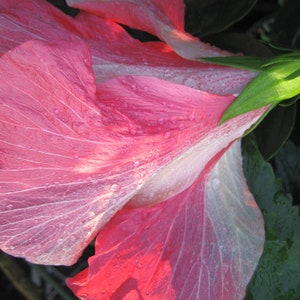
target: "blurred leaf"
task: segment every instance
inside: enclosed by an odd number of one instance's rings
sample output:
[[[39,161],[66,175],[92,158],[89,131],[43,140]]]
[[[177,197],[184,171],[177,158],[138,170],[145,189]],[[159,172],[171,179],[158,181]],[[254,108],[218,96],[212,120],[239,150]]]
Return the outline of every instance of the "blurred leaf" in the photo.
[[[211,57],[199,58],[200,60],[204,60],[212,63],[226,66],[238,68],[255,71],[262,71],[262,66],[265,62],[265,58],[262,58],[250,56],[231,56],[229,57]]]
[[[289,254],[289,251],[287,243],[283,241],[272,241],[266,240],[264,251],[268,255],[263,255],[260,261],[260,264],[255,274],[255,276],[248,287],[247,294],[245,300],[264,300],[268,299],[277,300],[299,300],[300,290],[300,286],[299,282],[300,278],[300,261],[299,257]]]
[[[300,249],[299,245],[300,227],[300,219],[298,215],[298,210],[292,206],[292,200],[289,194],[286,194],[280,181],[275,178],[273,170],[270,164],[264,161],[259,151],[252,134],[243,140],[244,171],[246,176],[248,185],[262,211],[265,223],[266,237],[264,252],[254,275],[248,286],[247,291],[246,300],[282,299],[287,300],[295,300],[299,299],[300,289]]]
[[[300,201],[300,148],[298,147],[289,140],[280,150],[276,156],[275,156],[276,174],[281,177],[288,192],[292,193],[295,199],[296,200]]]
[[[300,48],[300,17],[299,19],[300,11],[300,0],[288,0],[280,10],[276,18],[272,28],[271,41],[273,43],[276,45],[287,47]]]
[[[280,148],[286,141],[288,139],[295,124],[296,112],[297,107],[296,103],[290,106],[284,107],[278,106],[272,110],[256,128],[254,132],[258,146],[262,155],[263,155],[264,159],[269,160],[276,154]]]
[[[191,33],[202,37],[214,33],[219,32],[224,30],[230,26],[234,23],[243,18],[253,7],[258,0],[238,0],[240,1],[232,0],[185,0],[186,8],[186,19],[185,17],[186,30]]]
[[[261,57],[265,58],[270,57],[274,55],[272,51],[270,46],[254,38],[250,34],[242,33],[231,32],[229,33],[222,33],[211,35],[203,40],[207,42],[222,49],[225,49],[233,53],[241,53],[241,52],[245,55],[255,57]]]

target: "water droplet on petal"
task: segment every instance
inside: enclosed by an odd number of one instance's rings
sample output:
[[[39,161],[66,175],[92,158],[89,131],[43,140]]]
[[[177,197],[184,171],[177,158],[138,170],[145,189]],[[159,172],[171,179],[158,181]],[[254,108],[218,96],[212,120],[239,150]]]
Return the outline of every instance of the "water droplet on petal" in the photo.
[[[89,218],[91,219],[95,217],[95,212],[94,211],[90,211],[89,214]]]
[[[136,128],[132,128],[129,130],[130,134],[135,135],[137,134],[137,129]]]
[[[72,126],[73,130],[79,134],[81,134],[85,132],[85,127],[83,122],[79,122],[75,121],[72,124]]]
[[[165,120],[163,118],[159,118],[158,121],[159,124],[164,124]]]
[[[117,184],[112,184],[110,188],[111,191],[114,192],[115,192],[119,191],[121,187]]]
[[[216,178],[215,177],[212,181],[212,187],[216,190],[218,190],[220,187],[220,180]]]
[[[191,121],[194,121],[195,119],[195,115],[193,114],[192,113],[189,117],[190,122]]]
[[[171,135],[171,133],[170,132],[166,132],[164,135],[164,139],[165,137],[166,139],[170,137]]]
[[[174,125],[177,121],[177,118],[175,117],[171,117],[171,121]]]

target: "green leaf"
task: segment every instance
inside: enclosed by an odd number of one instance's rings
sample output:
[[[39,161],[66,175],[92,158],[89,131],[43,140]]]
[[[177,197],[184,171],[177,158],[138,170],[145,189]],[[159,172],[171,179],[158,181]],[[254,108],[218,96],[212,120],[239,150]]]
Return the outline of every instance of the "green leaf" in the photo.
[[[242,53],[247,56],[251,56],[255,58],[258,57],[266,58],[274,56],[274,52],[270,50],[273,49],[268,45],[254,38],[247,33],[225,32],[217,34],[211,35],[205,39],[206,42],[219,48],[228,50],[229,52],[239,54],[237,53]],[[239,57],[241,56],[236,56]]]
[[[221,124],[226,121],[241,114],[266,106],[270,105],[272,108],[282,101],[287,100],[300,94],[300,51],[282,55],[272,58],[260,58],[245,56],[222,57],[206,58],[202,58],[200,59],[218,64],[260,72],[258,76],[252,80],[225,112],[222,117],[220,122]]]
[[[265,223],[266,239],[264,251],[254,275],[248,286],[247,291],[246,300],[282,299],[287,300],[295,300],[299,299],[300,289],[300,249],[299,245],[300,227],[300,219],[298,213],[298,209],[292,206],[292,200],[290,195],[285,193],[282,183],[275,176],[272,168],[270,164],[264,161],[257,147],[252,134],[243,140],[243,162],[244,170],[248,185],[257,203],[262,211]]]
[[[264,251],[269,254],[263,256],[260,261],[260,264],[253,279],[248,287],[247,294],[245,300],[264,300],[268,299],[273,300],[299,300],[300,290],[300,258],[294,255],[290,255],[288,246],[286,242],[277,240],[275,241],[266,241]]]
[[[280,148],[286,141],[289,137],[294,127],[295,122],[297,106],[295,102],[294,104],[286,107],[277,106],[269,113],[266,116],[260,124],[255,128],[254,132],[259,149],[265,160],[269,160],[277,153]]]
[[[266,58],[262,58],[250,56],[229,56],[224,57],[202,57],[198,60],[202,60],[216,64],[226,66],[238,68],[254,71],[262,71],[262,65],[266,62]]]
[[[219,32],[224,30],[230,26],[234,23],[243,18],[253,7],[258,0],[238,0],[240,1],[232,0],[185,0],[186,7],[185,18],[185,30],[193,34],[197,35],[202,37],[210,34]]]
[[[300,20],[299,16],[300,10],[300,0],[290,0],[288,1],[284,1],[284,6],[280,10],[275,19],[272,29],[271,38],[271,42],[281,46],[289,47],[300,48],[300,37],[299,33],[300,25]]]
[[[298,147],[289,140],[280,150],[275,157],[276,174],[281,177],[287,190],[291,193],[295,195],[296,197],[300,195],[300,175],[299,177],[300,171],[300,148]]]

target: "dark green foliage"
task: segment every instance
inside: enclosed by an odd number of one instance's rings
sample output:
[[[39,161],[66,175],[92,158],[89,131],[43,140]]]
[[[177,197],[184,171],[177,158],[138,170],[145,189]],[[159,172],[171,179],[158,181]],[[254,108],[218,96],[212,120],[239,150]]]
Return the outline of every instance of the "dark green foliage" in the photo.
[[[294,127],[295,122],[297,106],[295,102],[294,104],[285,107],[279,106],[275,107],[265,118],[262,123],[260,123],[254,131],[259,149],[264,158],[267,160],[271,159],[278,151],[283,144],[285,143]]]
[[[240,1],[232,0],[185,0],[186,8],[186,19],[185,17],[186,30],[190,32],[195,35],[202,37],[210,34],[222,31],[245,16],[252,8],[257,1],[258,0],[238,0]]]
[[[275,157],[276,175],[282,179],[284,184],[287,191],[293,195],[294,204],[300,204],[300,148],[298,147],[290,141],[286,141],[288,142],[281,148],[279,152]]]
[[[298,300],[300,293],[300,218],[298,212],[298,208],[292,205],[292,199],[290,195],[286,193],[280,180],[275,177],[273,170],[270,164],[264,161],[257,147],[253,136],[248,136],[243,143],[244,170],[249,187],[263,213],[265,224],[266,240],[263,254],[252,280],[248,286],[246,300],[263,300],[268,299]]]

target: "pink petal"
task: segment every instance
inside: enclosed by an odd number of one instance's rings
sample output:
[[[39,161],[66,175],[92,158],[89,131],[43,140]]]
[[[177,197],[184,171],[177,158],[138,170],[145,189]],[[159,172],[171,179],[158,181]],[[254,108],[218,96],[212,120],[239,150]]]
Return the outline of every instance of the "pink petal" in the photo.
[[[0,0],[0,54],[3,54],[9,50],[29,40],[34,39],[48,40],[50,41],[62,39],[63,40],[78,40],[75,34],[76,28],[73,24],[72,18],[64,14],[49,3],[45,1],[30,0],[26,1],[10,0]]]
[[[259,118],[263,109],[239,117],[218,128],[218,122],[222,114],[234,98],[230,96],[220,96],[208,94],[190,88],[149,77],[122,77],[99,85],[95,100],[95,87],[89,51],[85,44],[68,42],[46,44],[39,41],[30,41],[2,56],[0,60],[0,73],[5,74],[0,83],[0,99],[2,107],[0,113],[0,159],[1,163],[0,178],[0,247],[12,255],[25,257],[32,262],[47,264],[71,264],[75,262],[83,250],[96,234],[99,228],[105,223],[131,198],[132,205],[144,205],[165,199],[153,197],[164,188],[157,183],[165,173],[172,174],[172,161],[187,162],[187,177],[177,174],[163,192],[168,196],[173,196],[191,183],[211,159],[235,139],[241,136],[246,129]],[[200,160],[196,165],[190,164],[191,160]],[[184,178],[184,184],[178,185]]]
[[[205,56],[213,56],[228,55],[228,53],[211,46],[200,41],[184,31],[184,13],[185,9],[183,0],[170,1],[166,0],[151,0],[147,1],[143,0],[125,0],[121,1],[113,0],[106,1],[98,0],[67,0],[68,5],[82,9],[118,23],[124,24],[130,27],[148,32],[158,37],[172,47],[176,53],[185,58],[193,59]]]
[[[100,231],[96,241],[96,254],[89,259],[89,267],[68,281],[68,285],[80,299],[160,299],[176,300],[197,299],[243,299],[245,290],[262,252],[264,239],[263,222],[260,212],[246,185],[242,170],[242,160],[240,152],[240,143],[235,143],[222,157],[213,168],[208,167],[188,189],[168,201],[149,208],[123,209]]]
[[[160,42],[144,44],[130,37],[119,25],[86,13],[81,13],[74,19],[65,15],[45,1],[30,0],[24,1],[11,0],[8,4],[2,5],[0,23],[0,52],[4,53],[26,41],[33,39],[50,40],[69,40],[74,41],[85,40],[91,48],[93,60],[93,68],[97,83],[104,82],[117,76],[132,75],[152,76],[175,83],[181,84],[212,93],[223,94],[238,94],[255,75],[251,72],[207,64],[183,59],[170,50],[166,44]]]

